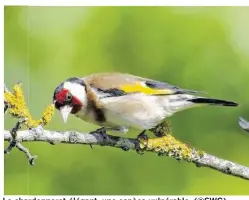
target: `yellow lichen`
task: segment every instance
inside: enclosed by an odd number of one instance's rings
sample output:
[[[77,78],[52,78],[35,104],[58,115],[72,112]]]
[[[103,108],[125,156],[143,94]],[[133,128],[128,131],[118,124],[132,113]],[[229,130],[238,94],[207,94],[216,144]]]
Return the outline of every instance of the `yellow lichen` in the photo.
[[[146,140],[141,139],[140,142],[140,148],[143,150],[151,151],[162,154],[166,154],[170,156],[174,157],[178,159],[191,160],[191,156],[194,149],[188,145],[182,142],[177,140],[171,135],[166,135],[161,137],[155,138],[153,138]]]
[[[141,151],[151,151],[156,153],[160,155],[164,154],[175,158],[180,160],[183,159],[187,161],[189,161],[197,159],[203,156],[204,152],[195,149],[188,144],[182,142],[174,138],[171,134],[172,132],[170,124],[168,120],[166,120],[149,131],[151,131],[158,137],[154,138],[144,139],[139,138],[139,146]]]
[[[28,126],[28,128],[32,128],[37,127],[37,126],[42,124],[43,125],[48,124],[51,119],[54,112],[54,105],[52,104],[48,105],[43,115],[42,119],[37,120],[33,120],[29,111],[26,104],[23,91],[21,87],[21,84],[16,84],[13,89],[13,93],[6,91],[4,93],[4,100],[8,105],[8,113],[12,115],[13,117],[25,119],[24,124]]]
[[[150,130],[151,131],[157,136],[159,136],[159,137],[167,135],[172,133],[172,131],[170,123],[168,120],[165,120],[165,121],[155,127]]]
[[[150,130],[158,137],[154,138],[144,139],[139,139],[140,144],[139,146],[142,151],[151,151],[156,153],[160,155],[164,154],[175,158],[180,160],[182,159],[188,161],[189,161],[200,158],[204,155],[204,152],[195,149],[188,144],[182,142],[176,139],[171,135],[172,131],[169,122],[167,120],[162,123],[156,126],[156,127]]]
[[[55,109],[54,104],[49,104],[51,105],[48,105],[43,114],[42,120],[44,121],[42,122],[44,125],[48,124],[51,120]]]
[[[205,153],[204,151],[200,150],[197,151],[197,152],[200,157],[203,157]]]

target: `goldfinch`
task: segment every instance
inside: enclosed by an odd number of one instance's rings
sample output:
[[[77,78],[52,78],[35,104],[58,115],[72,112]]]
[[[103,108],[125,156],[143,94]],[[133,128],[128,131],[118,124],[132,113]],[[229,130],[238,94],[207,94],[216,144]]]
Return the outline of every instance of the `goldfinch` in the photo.
[[[69,78],[63,82],[55,89],[53,99],[55,106],[61,113],[64,122],[66,123],[69,115],[72,114],[85,121],[98,125],[106,130],[119,131],[125,133],[130,129],[140,130],[143,132],[151,129],[164,121],[175,113],[186,109],[204,105],[237,106],[239,105],[237,103],[230,101],[208,98],[197,96],[199,92],[191,90],[182,89],[176,86],[167,83],[123,73],[97,73],[82,78],[76,77]]]

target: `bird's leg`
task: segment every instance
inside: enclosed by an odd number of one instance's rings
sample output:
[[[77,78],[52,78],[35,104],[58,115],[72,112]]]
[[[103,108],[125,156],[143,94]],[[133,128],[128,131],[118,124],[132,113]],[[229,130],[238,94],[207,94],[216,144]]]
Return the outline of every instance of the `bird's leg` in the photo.
[[[163,137],[163,136],[171,134],[172,132],[171,126],[169,121],[167,120],[165,120],[165,121],[159,124],[155,127],[149,130],[152,132],[153,132],[156,137]]]

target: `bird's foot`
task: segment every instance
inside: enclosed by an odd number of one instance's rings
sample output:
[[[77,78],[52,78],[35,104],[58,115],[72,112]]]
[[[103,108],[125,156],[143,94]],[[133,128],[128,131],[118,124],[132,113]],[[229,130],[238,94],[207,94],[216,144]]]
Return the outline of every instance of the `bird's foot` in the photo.
[[[90,134],[100,134],[103,138],[105,140],[109,139],[108,138],[108,136],[106,132],[106,128],[102,127],[103,128],[100,128],[94,131],[90,132]]]
[[[151,132],[154,133],[155,136],[157,137],[161,137],[171,134],[172,132],[171,126],[169,121],[167,120],[163,122],[154,127],[155,128],[150,129]]]
[[[146,130],[143,130],[137,137],[138,140],[148,140],[149,139],[146,133]]]
[[[135,149],[137,153],[141,155],[144,154],[142,149],[140,147],[140,140],[147,140],[150,138],[146,135],[145,131],[146,133],[146,130],[144,130],[137,136],[137,140],[135,145]]]
[[[106,128],[106,131],[118,132],[122,134],[126,134],[127,133],[129,129],[126,127],[113,127],[111,128]],[[125,145],[120,148],[124,151],[128,151],[130,149],[129,146],[127,146],[124,144]]]
[[[120,148],[124,151],[128,151],[130,148],[127,146],[123,146]]]

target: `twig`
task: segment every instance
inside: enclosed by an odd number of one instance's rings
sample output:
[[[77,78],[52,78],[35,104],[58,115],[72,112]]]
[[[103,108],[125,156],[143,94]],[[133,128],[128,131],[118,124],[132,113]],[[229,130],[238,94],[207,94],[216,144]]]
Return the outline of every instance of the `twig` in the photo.
[[[7,102],[4,101],[4,112],[5,114],[8,108],[9,107]],[[4,85],[4,92],[8,92],[8,90],[5,84]]]
[[[11,139],[10,139],[8,147],[4,150],[4,154],[9,154],[13,147],[14,148],[16,145],[17,141],[13,140],[11,136]]]
[[[249,132],[249,122],[243,118],[241,116],[239,119],[239,124],[241,128],[248,132]]]
[[[34,134],[34,133],[27,130],[19,131],[16,140],[23,142],[35,142],[33,141],[48,142],[54,144],[63,143],[74,144],[97,145],[114,147],[118,148],[122,148],[125,146],[130,149],[135,150],[138,143],[140,144],[140,151],[148,151],[156,153],[159,155],[166,155],[178,159],[177,154],[173,154],[169,155],[169,152],[162,152],[162,149],[161,149],[155,145],[154,147],[152,143],[156,143],[156,140],[160,140],[161,138],[148,139],[147,144],[135,139],[129,138],[125,138],[109,135],[108,136],[108,140],[104,140],[103,136],[101,134],[97,133],[90,134],[86,133],[81,133],[73,131],[60,132],[54,131],[44,130],[43,133]],[[208,167],[219,171],[229,175],[236,176],[245,179],[249,180],[249,168],[214,156],[206,153],[200,153],[197,149],[192,149],[191,153],[187,161],[194,163],[198,166]],[[5,141],[9,141],[12,137],[9,131],[4,130],[4,137]],[[179,149],[176,151],[181,152]],[[163,137],[169,137],[168,135]],[[159,150],[155,148],[159,148]]]
[[[12,137],[9,141],[9,145],[4,151],[5,154],[9,154],[13,147],[14,148],[17,144],[18,143],[16,139],[17,131],[21,128],[21,124],[26,120],[19,120],[16,124],[14,128],[11,129],[10,133]]]
[[[9,139],[9,144],[8,146],[4,151],[5,154],[9,154],[11,150],[15,147],[16,147],[21,151],[25,153],[29,161],[30,165],[35,165],[35,164],[34,160],[38,157],[34,155],[35,156],[31,155],[31,154],[28,149],[24,147],[21,143],[17,141],[16,137],[17,135],[17,131],[21,128],[21,124],[26,121],[24,120],[26,119],[20,119],[16,124],[14,128],[10,131],[10,133],[12,137],[13,138]]]
[[[35,165],[35,162],[34,162],[37,157],[35,154],[34,156],[32,155],[31,154],[28,149],[24,147],[21,143],[17,143],[16,146],[19,150],[25,153],[29,161],[30,165]]]
[[[20,130],[20,125],[25,121],[23,120],[18,122],[17,122],[16,126],[9,132],[11,135],[12,136],[8,139],[9,143],[8,147],[7,147],[4,151],[5,154],[9,154],[11,150],[15,147],[21,151],[25,153],[29,161],[30,165],[35,165],[35,160],[37,157],[36,155],[32,155],[29,150],[22,145],[20,140],[17,138],[17,134],[16,133],[19,128]],[[41,126],[37,126],[39,127],[31,129],[27,132],[30,132],[30,134],[34,134],[35,133],[36,135],[41,133],[42,131],[43,133],[43,128]],[[19,135],[19,132],[18,133]]]
[[[48,106],[43,114],[42,118],[39,120],[33,120],[26,105],[24,98],[23,92],[20,85],[21,83],[19,82],[14,86],[13,93],[9,92],[5,84],[4,87],[4,114],[8,109],[8,113],[14,117],[18,119],[18,121],[15,126],[10,132],[11,136],[12,137],[8,140],[10,144],[8,146],[4,151],[5,154],[9,154],[11,150],[15,147],[16,147],[21,151],[25,153],[31,165],[33,165],[36,163],[34,161],[37,156],[32,156],[28,149],[23,146],[16,138],[17,134],[17,132],[21,127],[22,124],[24,124],[29,128],[30,132],[30,133],[35,132],[35,134],[41,133],[43,132],[43,128],[42,126],[47,124],[51,119],[54,110],[54,106],[55,105],[51,104]]]
[[[4,112],[5,114],[8,108],[8,105],[5,104],[4,107]]]

